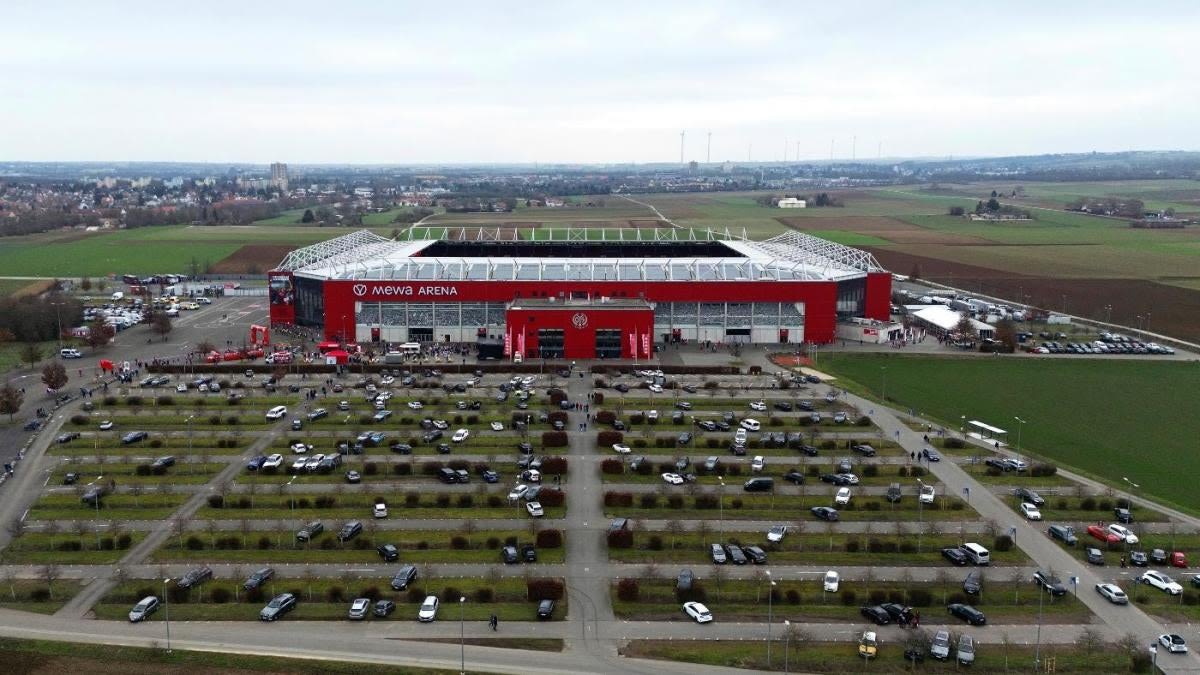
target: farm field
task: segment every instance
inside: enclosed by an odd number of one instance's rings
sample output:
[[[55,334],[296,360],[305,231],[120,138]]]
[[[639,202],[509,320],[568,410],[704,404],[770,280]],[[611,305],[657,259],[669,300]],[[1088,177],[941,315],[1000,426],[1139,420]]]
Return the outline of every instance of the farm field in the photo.
[[[1107,359],[1075,360],[1026,357],[996,358],[910,357],[906,356],[823,354],[820,367],[842,378],[842,386],[879,396],[886,366],[888,400],[898,407],[909,408],[946,423],[948,428],[957,429],[962,415],[1016,432],[1015,415],[1027,421],[1021,437],[1022,450],[1097,478],[1115,486],[1123,486],[1123,476],[1140,485],[1143,492],[1194,513],[1200,513],[1200,496],[1189,481],[1200,469],[1200,458],[1195,452],[1197,421],[1200,417],[1200,399],[1178,394],[1194,389],[1199,377],[1194,363]]]

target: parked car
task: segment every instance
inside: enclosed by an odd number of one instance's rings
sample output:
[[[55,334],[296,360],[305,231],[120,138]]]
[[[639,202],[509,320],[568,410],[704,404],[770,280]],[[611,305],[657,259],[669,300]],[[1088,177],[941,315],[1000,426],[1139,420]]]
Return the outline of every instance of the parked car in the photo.
[[[939,660],[945,660],[949,658],[950,650],[950,635],[948,630],[940,630],[935,633],[930,644],[930,656]]]
[[[975,659],[975,643],[972,636],[964,634],[960,636],[956,652],[956,660],[961,664],[968,665],[973,663]]]
[[[1139,543],[1139,538],[1128,528],[1122,525],[1116,523],[1108,525],[1107,529],[1108,533],[1116,536],[1118,540],[1131,545]]]
[[[273,568],[269,567],[265,567],[256,571],[244,582],[243,586],[244,590],[250,591],[260,587],[274,577],[275,572]]]
[[[952,603],[946,607],[951,615],[963,620],[969,624],[975,626],[981,626],[986,624],[986,616],[982,612],[970,605],[959,603]]]
[[[1059,578],[1052,573],[1044,570],[1039,570],[1034,573],[1033,579],[1034,583],[1054,596],[1064,596],[1068,590]]]
[[[1040,521],[1042,516],[1038,507],[1031,503],[1027,502],[1021,502],[1019,509],[1021,513],[1027,520],[1034,521]]]
[[[1099,548],[1092,547],[1088,547],[1085,553],[1087,562],[1091,564],[1103,566],[1105,563],[1103,555]]]
[[[713,543],[710,548],[710,556],[714,564],[725,564],[728,560],[724,548],[719,544]]]
[[[295,607],[297,601],[295,596],[290,593],[284,593],[274,597],[260,612],[260,620],[269,622],[274,621],[280,618]]]
[[[1102,542],[1109,544],[1116,544],[1121,542],[1121,538],[1099,525],[1089,525],[1087,528],[1087,533],[1094,538]]]
[[[189,589],[197,586],[211,579],[213,575],[212,569],[207,566],[203,566],[187,571],[177,582],[177,586],[182,589]]]
[[[1154,570],[1150,570],[1143,573],[1138,579],[1142,583],[1153,587],[1172,595],[1178,595],[1182,593],[1183,587],[1166,574]]]
[[[1045,499],[1036,492],[1028,488],[1023,487],[1019,487],[1014,490],[1014,494],[1025,502],[1029,503],[1039,508],[1045,505]]]
[[[877,606],[864,606],[860,608],[860,614],[869,621],[881,626],[890,623],[890,615],[883,607]]]
[[[838,572],[834,570],[828,570],[823,577],[823,591],[834,593],[838,592],[840,583],[840,576]]]
[[[146,619],[158,609],[160,603],[157,597],[152,595],[144,597],[129,611],[128,618],[131,623],[136,623]]]
[[[739,546],[734,544],[727,544],[726,547],[729,561],[736,565],[745,565],[748,561],[747,557]]]
[[[787,526],[783,525],[777,525],[770,528],[767,533],[767,540],[772,543],[778,543],[782,541],[786,534],[787,530]]]
[[[421,604],[418,613],[418,620],[421,622],[433,622],[436,618],[437,612],[439,605],[439,600],[437,596],[433,595],[428,595]]]
[[[965,553],[959,547],[948,547],[941,550],[942,556],[954,565],[961,566],[966,565],[968,561]]]
[[[366,618],[369,612],[371,601],[367,598],[356,598],[351,604],[348,614],[349,620],[362,620]]]
[[[1117,585],[1109,583],[1098,583],[1095,587],[1098,593],[1107,599],[1113,604],[1128,604],[1128,597]]]
[[[384,562],[394,562],[398,560],[399,554],[399,549],[394,545],[389,543],[378,546],[377,551]]]
[[[683,607],[684,613],[698,623],[710,623],[713,619],[712,614],[704,604],[697,602],[684,602]]]
[[[1129,508],[1117,507],[1114,510],[1114,517],[1119,523],[1128,524],[1133,522],[1133,516],[1131,511]]]
[[[555,607],[555,602],[550,599],[544,599],[539,603],[536,616],[540,620],[548,620],[552,617]]]
[[[349,541],[361,534],[363,527],[360,521],[348,521],[339,531],[337,537],[339,541],[344,542]]]
[[[830,507],[819,506],[817,507],[812,507],[810,510],[813,515],[819,519],[830,522],[834,522],[838,521],[840,517],[838,511]]]
[[[743,546],[742,549],[746,556],[755,564],[765,564],[767,561],[767,556],[761,547],[755,545]]]
[[[1051,525],[1048,529],[1048,533],[1051,538],[1057,539],[1070,546],[1074,546],[1078,541],[1073,527],[1065,525]]]
[[[379,600],[375,602],[373,613],[375,617],[382,618],[387,617],[395,611],[396,607],[395,603],[390,600]]]

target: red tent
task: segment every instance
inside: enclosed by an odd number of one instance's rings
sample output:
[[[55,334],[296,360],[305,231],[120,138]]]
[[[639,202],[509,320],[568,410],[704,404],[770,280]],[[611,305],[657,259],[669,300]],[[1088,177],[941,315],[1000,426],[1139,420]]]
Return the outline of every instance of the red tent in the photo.
[[[333,350],[337,350],[341,349],[341,343],[334,341],[324,341],[318,344],[318,348],[321,353],[325,353]]]
[[[114,369],[114,365],[112,361],[107,359],[101,359],[99,362],[99,366],[102,371],[111,371]]]
[[[324,355],[327,363],[331,362],[341,365],[348,364],[349,353],[340,349],[335,349],[326,352]]]

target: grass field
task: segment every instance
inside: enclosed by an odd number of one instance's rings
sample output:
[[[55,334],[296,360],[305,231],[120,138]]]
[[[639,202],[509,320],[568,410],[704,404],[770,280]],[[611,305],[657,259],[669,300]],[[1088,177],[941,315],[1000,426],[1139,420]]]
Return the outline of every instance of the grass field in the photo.
[[[1143,492],[1194,513],[1200,513],[1200,495],[1189,482],[1200,470],[1200,456],[1196,452],[1200,398],[1188,395],[1200,381],[1200,366],[1194,362],[1164,362],[1114,359],[954,358],[830,354],[822,359],[819,367],[849,381],[841,384],[880,396],[886,369],[887,397],[894,404],[943,421],[949,428],[957,430],[962,416],[1010,430],[1010,442],[1016,444],[1017,416],[1027,421],[1021,433],[1021,449],[1123,488],[1123,476],[1140,485]]]
[[[176,648],[171,653],[158,649],[36,640],[0,639],[0,659],[9,673],[134,673],[138,674],[200,672],[230,675],[261,672],[321,675],[332,674],[375,675],[446,675],[457,671],[410,667],[376,665],[327,660],[314,660],[267,656],[252,656],[223,651],[192,651]]]

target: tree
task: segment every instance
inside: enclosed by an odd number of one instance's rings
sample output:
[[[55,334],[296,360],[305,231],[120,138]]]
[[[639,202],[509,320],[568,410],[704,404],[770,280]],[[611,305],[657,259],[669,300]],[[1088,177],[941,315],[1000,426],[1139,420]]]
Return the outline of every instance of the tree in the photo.
[[[1015,351],[1017,344],[1017,338],[1015,326],[1013,322],[1006,319],[997,323],[995,329],[995,339],[1003,345],[1009,351]]]
[[[85,276],[81,278],[80,285],[81,290],[86,292],[91,290],[93,285],[91,279]]]
[[[166,336],[172,329],[172,324],[171,317],[162,311],[151,313],[150,322],[150,326],[152,331],[161,336],[165,340]]]
[[[914,263],[910,271],[910,278],[915,280],[922,278],[922,272],[921,267],[919,263]]]
[[[215,347],[213,343],[207,340],[202,340],[196,344],[195,350],[198,354],[205,355],[215,350]]]
[[[961,216],[965,215],[965,211],[964,207],[960,206],[953,206],[949,208],[948,214],[952,216]]]
[[[35,342],[26,342],[21,346],[20,357],[21,361],[31,367],[34,367],[41,359],[43,355],[43,351],[40,345]]]
[[[311,223],[315,221],[315,217],[312,209],[306,209],[303,214],[301,221],[301,223]]]
[[[994,197],[987,200],[986,207],[988,211],[995,212],[1000,209],[1000,205],[997,199]]]
[[[60,363],[55,362],[46,365],[42,370],[42,381],[49,390],[58,390],[67,384],[68,378],[65,367]]]
[[[959,334],[964,339],[973,339],[977,337],[977,333],[969,317],[963,316],[955,327],[955,332]]]
[[[47,564],[38,568],[38,577],[42,580],[46,582],[51,599],[53,599],[53,583],[62,577],[62,572],[60,566],[56,564]]]
[[[19,389],[8,383],[0,387],[0,414],[8,414],[11,423],[15,414],[19,412],[23,402],[23,395]]]
[[[87,325],[88,331],[84,340],[87,345],[94,349],[106,345],[111,341],[115,334],[115,328],[108,324],[102,319],[98,318]]]

